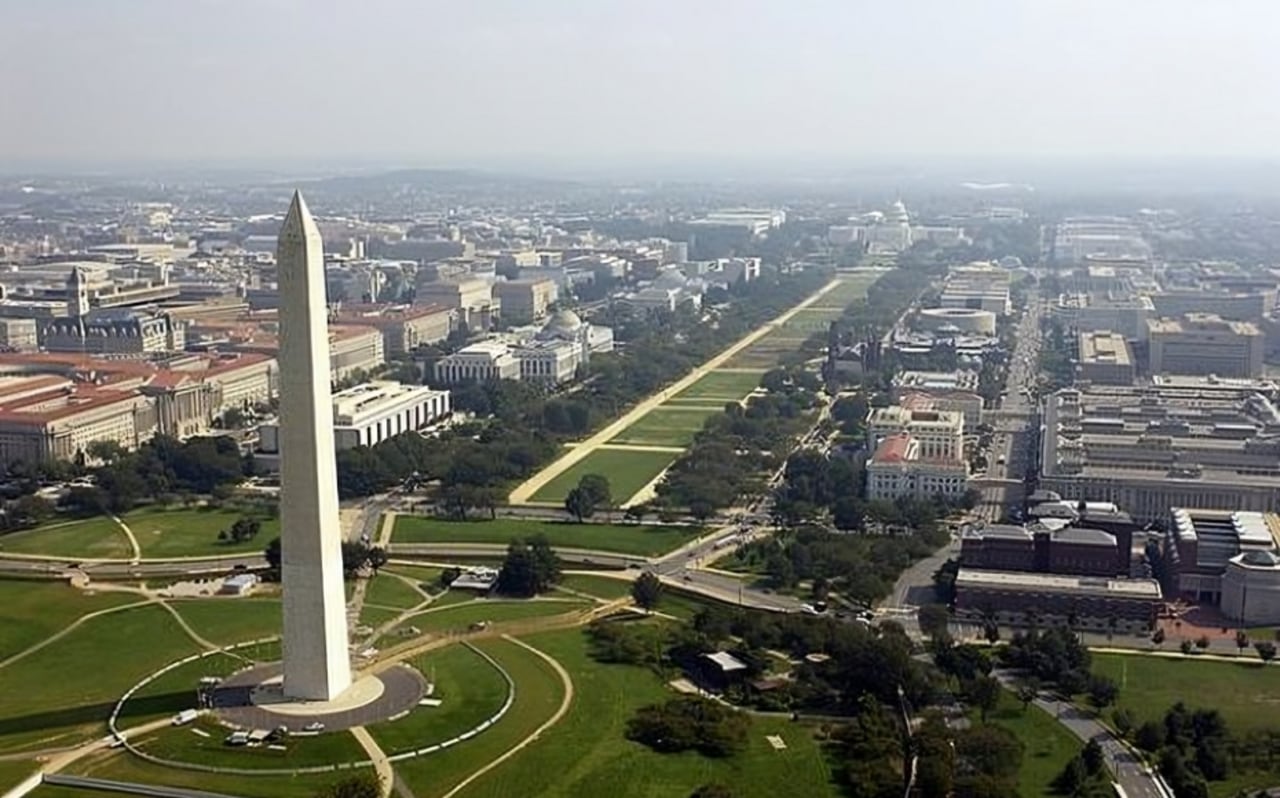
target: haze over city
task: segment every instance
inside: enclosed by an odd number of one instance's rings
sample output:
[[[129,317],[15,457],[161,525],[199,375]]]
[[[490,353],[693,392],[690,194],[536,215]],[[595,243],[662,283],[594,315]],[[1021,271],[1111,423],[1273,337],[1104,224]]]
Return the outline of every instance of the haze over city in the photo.
[[[1280,156],[1280,111],[1274,101],[1280,70],[1273,34],[1280,26],[1280,5],[1262,0],[1224,3],[1084,0],[878,3],[807,0],[792,3],[634,2],[454,2],[294,0],[120,0],[116,2],[8,0],[0,9],[0,101],[10,111],[0,132],[0,165],[275,164],[589,167],[768,161],[831,166],[925,157],[999,159],[1168,156],[1270,159]]]

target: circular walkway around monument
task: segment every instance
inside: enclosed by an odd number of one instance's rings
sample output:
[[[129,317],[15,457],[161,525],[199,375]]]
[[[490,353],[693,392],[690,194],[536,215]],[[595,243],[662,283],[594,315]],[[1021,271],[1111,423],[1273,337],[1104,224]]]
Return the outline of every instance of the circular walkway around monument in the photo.
[[[213,691],[211,705],[219,719],[228,724],[248,729],[273,729],[283,725],[296,733],[308,724],[320,723],[326,731],[335,731],[384,721],[413,709],[425,695],[425,681],[417,671],[406,665],[398,665],[376,674],[360,678],[344,694],[333,701],[286,701],[280,693],[281,663],[271,663],[251,667],[231,675]]]

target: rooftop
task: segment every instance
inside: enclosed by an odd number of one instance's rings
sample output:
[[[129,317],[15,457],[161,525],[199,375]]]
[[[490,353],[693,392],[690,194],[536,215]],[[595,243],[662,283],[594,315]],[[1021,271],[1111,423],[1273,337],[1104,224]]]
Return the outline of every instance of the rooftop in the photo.
[[[1024,592],[1049,592],[1089,596],[1138,599],[1159,600],[1162,596],[1159,584],[1155,579],[1127,579],[984,570],[961,568],[956,576],[956,588],[985,588]]]
[[[1109,331],[1081,332],[1079,346],[1081,363],[1090,364],[1104,364],[1108,363],[1123,366],[1132,365],[1132,354],[1128,343],[1122,334]]]

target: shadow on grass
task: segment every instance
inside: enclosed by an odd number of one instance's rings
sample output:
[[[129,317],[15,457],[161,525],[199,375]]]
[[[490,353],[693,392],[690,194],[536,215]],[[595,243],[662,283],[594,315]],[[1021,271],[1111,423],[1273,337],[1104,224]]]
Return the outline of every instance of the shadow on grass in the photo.
[[[0,717],[0,737],[79,726],[95,723],[106,723],[115,705],[115,701],[60,708],[12,717]],[[192,709],[196,704],[195,690],[129,699],[123,708],[119,718],[120,725],[127,725],[130,720],[168,714],[175,714],[185,709]]]

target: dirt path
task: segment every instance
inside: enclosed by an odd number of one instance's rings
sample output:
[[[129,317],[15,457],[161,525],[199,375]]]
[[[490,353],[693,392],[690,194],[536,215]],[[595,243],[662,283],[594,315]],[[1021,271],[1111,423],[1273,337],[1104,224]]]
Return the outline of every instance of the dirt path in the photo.
[[[526,504],[534,494],[555,478],[572,467],[641,418],[676,394],[694,384],[709,372],[719,367],[743,350],[783,325],[799,312],[813,304],[841,284],[842,279],[835,279],[786,312],[748,334],[668,387],[643,400],[629,411],[572,449],[516,488],[509,496],[509,504]]]
[[[562,701],[554,714],[529,735],[518,742],[505,752],[470,775],[441,797],[452,798],[475,781],[504,762],[535,741],[546,731],[558,723],[567,712],[574,698],[574,685],[569,674],[557,660],[526,642],[504,634],[502,639],[520,646],[535,654],[549,664],[560,677],[564,690]]]

